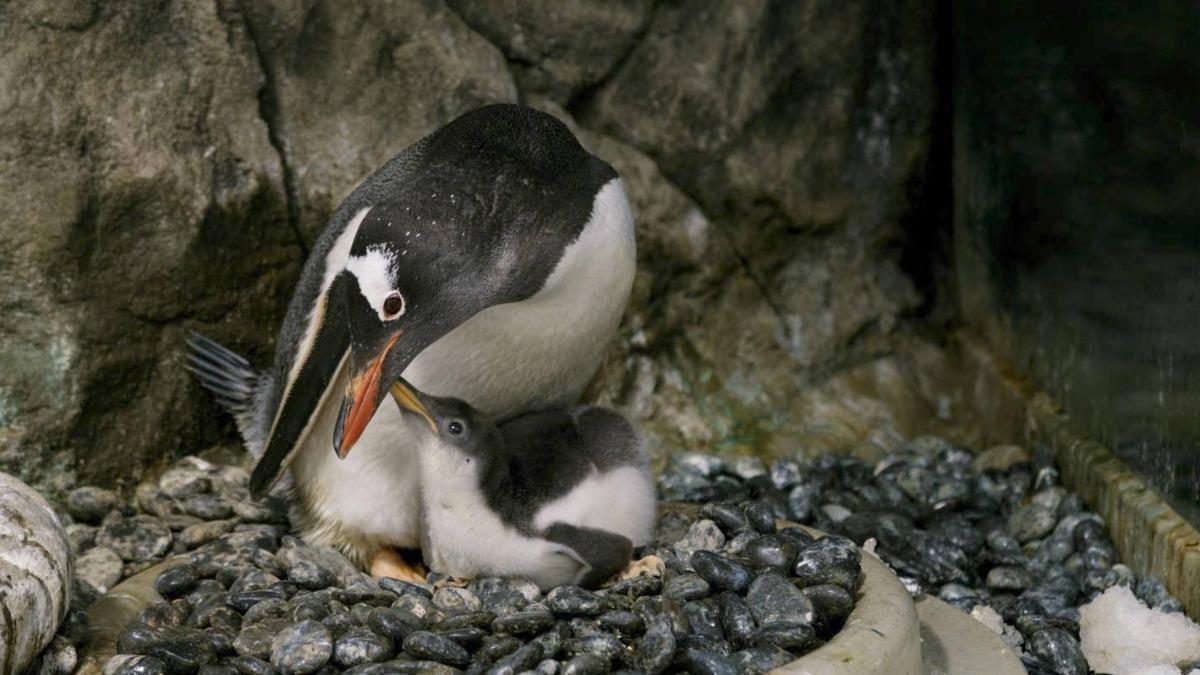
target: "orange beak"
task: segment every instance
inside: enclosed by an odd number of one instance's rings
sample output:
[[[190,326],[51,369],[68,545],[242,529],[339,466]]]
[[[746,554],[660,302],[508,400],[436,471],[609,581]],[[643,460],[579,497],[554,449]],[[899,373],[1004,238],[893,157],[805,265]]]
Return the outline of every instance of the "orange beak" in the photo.
[[[365,371],[350,382],[346,398],[350,403],[348,411],[344,407],[338,427],[340,439],[334,447],[339,458],[344,459],[361,436],[376,411],[380,398],[380,388],[383,364],[391,350],[402,334],[398,331],[387,343],[376,358],[371,361]]]

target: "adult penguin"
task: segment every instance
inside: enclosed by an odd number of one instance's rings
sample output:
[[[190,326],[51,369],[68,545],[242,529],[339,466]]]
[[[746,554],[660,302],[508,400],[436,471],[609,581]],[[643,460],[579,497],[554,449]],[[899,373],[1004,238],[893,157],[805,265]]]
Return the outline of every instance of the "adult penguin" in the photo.
[[[338,206],[307,260],[280,332],[274,364],[268,373],[257,373],[244,359],[199,336],[192,337],[191,367],[234,415],[248,449],[259,457],[249,484],[253,495],[263,495],[289,468],[293,481],[293,518],[307,542],[333,545],[377,576],[419,577],[397,550],[420,546],[417,448],[425,428],[408,420],[386,394],[399,375],[430,395],[459,397],[494,418],[575,402],[597,369],[623,315],[635,269],[634,225],[626,196],[613,167],[585,151],[562,122],[544,113],[520,105],[492,105],[467,113],[409,147],[372,174]]]

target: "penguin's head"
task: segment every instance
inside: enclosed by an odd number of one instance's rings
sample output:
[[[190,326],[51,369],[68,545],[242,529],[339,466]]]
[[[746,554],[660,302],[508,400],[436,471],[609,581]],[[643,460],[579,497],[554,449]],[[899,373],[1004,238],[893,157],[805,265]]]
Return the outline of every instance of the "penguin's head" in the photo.
[[[496,105],[464,115],[415,145],[401,179],[389,186],[384,198],[360,211],[344,274],[353,277],[341,286],[349,336],[350,379],[333,438],[336,454],[345,458],[363,432],[391,385],[420,352],[483,309],[527,299],[540,291],[565,251],[589,219],[598,190],[617,176],[610,166],[586,152],[560,120],[523,106]]]
[[[401,378],[396,380],[390,387],[392,397],[403,411],[416,415],[423,419],[436,437],[441,448],[459,454],[463,460],[483,459],[498,453],[504,441],[497,426],[492,419],[460,399],[429,396],[418,391]]]

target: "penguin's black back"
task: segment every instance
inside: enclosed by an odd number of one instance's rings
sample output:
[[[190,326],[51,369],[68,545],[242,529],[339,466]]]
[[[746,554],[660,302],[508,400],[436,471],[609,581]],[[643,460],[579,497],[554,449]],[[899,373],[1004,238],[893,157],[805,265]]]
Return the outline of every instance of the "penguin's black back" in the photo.
[[[532,531],[532,520],[541,507],[567,494],[594,473],[603,473],[625,466],[648,470],[640,439],[628,421],[616,412],[600,407],[582,407],[571,409],[557,409],[520,415],[501,424],[499,428],[504,440],[503,452],[492,458],[482,473],[481,486],[489,505],[508,522],[521,531]]]

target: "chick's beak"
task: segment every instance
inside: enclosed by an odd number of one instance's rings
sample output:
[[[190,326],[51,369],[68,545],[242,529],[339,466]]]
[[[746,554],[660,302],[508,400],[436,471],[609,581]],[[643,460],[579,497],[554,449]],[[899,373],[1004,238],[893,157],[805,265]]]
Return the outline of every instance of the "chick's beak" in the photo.
[[[345,458],[361,436],[374,414],[386,391],[382,386],[384,365],[390,352],[402,334],[398,331],[387,343],[377,356],[368,363],[361,373],[355,376],[350,383],[340,409],[334,435],[334,448],[339,458]]]
[[[391,385],[390,392],[393,398],[401,408],[412,412],[422,417],[430,427],[432,432],[437,436],[438,430],[437,426],[425,405],[420,401],[420,395],[414,390],[402,379],[398,379]]]

